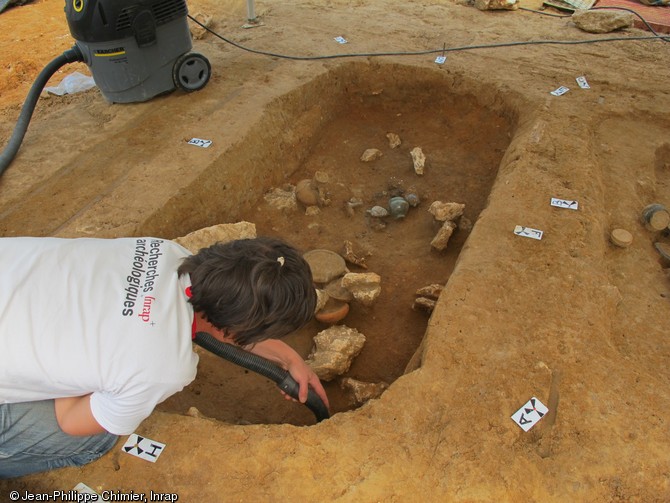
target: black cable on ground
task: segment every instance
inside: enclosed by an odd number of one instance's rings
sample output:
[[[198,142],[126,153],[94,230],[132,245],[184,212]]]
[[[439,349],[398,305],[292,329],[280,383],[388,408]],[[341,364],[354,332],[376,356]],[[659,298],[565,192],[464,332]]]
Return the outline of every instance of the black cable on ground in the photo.
[[[81,61],[83,61],[83,55],[76,45],[54,59],[45,66],[36,79],[30,89],[19,116],[12,135],[7,145],[0,155],[0,177],[10,164],[16,155],[24,138],[37,102],[42,91],[49,80],[57,70],[66,64]]]
[[[221,35],[208,27],[190,15],[187,16],[195,23],[219,39],[242,50],[252,53],[262,55],[284,59],[305,61],[359,57],[404,56],[412,56],[463,51],[477,49],[486,49],[530,45],[576,45],[606,42],[643,40],[661,40],[670,43],[670,38],[657,34],[639,14],[635,13],[641,18],[653,33],[651,36],[619,37],[600,38],[585,40],[539,40],[475,45],[435,49],[420,51],[407,51],[367,53],[352,53],[314,56],[300,56],[288,55],[248,48]],[[533,11],[529,9],[523,9],[533,12],[542,13],[539,11]],[[568,16],[556,15],[558,17],[566,17]]]
[[[253,371],[270,379],[276,383],[278,387],[294,399],[298,399],[299,386],[289,373],[265,359],[230,344],[223,343],[206,332],[197,332],[194,341],[198,345],[211,352],[235,364]],[[310,388],[305,405],[314,413],[317,423],[330,417],[329,412],[324,403],[314,390]]]

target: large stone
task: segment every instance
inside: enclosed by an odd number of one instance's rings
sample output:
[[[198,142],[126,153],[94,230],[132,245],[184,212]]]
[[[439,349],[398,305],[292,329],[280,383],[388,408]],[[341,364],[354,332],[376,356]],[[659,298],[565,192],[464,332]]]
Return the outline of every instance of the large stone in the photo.
[[[374,383],[365,382],[356,380],[356,379],[345,377],[340,382],[340,387],[346,392],[351,394],[354,402],[357,404],[361,404],[373,399],[377,398],[388,388],[388,384],[384,382]]]
[[[365,336],[355,329],[342,325],[335,325],[319,333],[314,338],[315,346],[306,361],[321,380],[328,381],[348,371],[353,360],[361,352],[366,340]]]
[[[456,224],[451,221],[446,221],[442,226],[436,235],[431,242],[431,246],[437,250],[442,251],[446,249],[450,238],[456,228]]]
[[[591,33],[606,33],[618,30],[624,28],[632,27],[634,19],[632,13],[610,10],[576,10],[572,16],[571,19],[577,27],[584,31]]]
[[[243,221],[231,224],[220,224],[200,229],[192,232],[182,237],[175,238],[174,241],[183,246],[193,253],[197,253],[200,249],[208,247],[218,242],[227,242],[239,239],[248,239],[256,237],[256,229],[255,224]]]
[[[353,296],[356,301],[366,306],[370,306],[374,303],[381,292],[381,285],[380,287],[381,277],[375,273],[346,273],[342,279],[342,286],[348,290]]]
[[[450,220],[455,220],[461,216],[464,212],[465,204],[453,202],[434,201],[430,206],[428,210],[433,216],[435,220],[442,222]]]
[[[290,211],[297,210],[298,206],[294,187],[291,187],[290,190],[275,188],[272,189],[264,195],[265,201],[270,205],[279,210],[286,211]]]

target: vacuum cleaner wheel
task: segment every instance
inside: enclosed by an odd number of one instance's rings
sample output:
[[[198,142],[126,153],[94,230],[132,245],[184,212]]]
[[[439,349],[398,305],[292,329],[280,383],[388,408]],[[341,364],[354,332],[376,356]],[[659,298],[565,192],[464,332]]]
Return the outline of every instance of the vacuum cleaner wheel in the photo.
[[[176,87],[186,92],[196,91],[202,89],[207,83],[211,75],[211,66],[207,58],[201,54],[192,52],[181,55],[175,62],[173,68],[173,80]]]

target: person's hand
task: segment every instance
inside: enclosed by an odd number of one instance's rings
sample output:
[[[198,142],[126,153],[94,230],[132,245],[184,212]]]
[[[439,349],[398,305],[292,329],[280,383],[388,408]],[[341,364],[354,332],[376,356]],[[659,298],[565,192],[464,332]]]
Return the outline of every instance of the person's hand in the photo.
[[[323,402],[325,406],[329,409],[329,402],[325,390],[322,385],[320,380],[313,370],[306,363],[301,357],[291,360],[287,368],[290,374],[299,386],[299,401],[304,404],[307,399],[309,386],[311,386]],[[287,394],[282,392],[287,399],[293,399]]]
[[[306,402],[308,395],[309,386],[311,386],[323,402],[326,407],[329,408],[329,402],[325,391],[318,377],[297,352],[281,340],[269,339],[254,344],[246,349],[252,353],[263,357],[280,365],[283,369],[288,371],[293,378],[299,385],[299,400],[302,404]],[[291,396],[282,391],[281,392],[287,400],[294,400]]]

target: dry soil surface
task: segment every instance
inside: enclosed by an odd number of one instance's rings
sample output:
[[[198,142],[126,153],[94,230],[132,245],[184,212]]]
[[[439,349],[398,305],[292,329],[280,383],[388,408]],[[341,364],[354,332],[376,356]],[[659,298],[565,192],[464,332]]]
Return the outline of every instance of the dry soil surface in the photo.
[[[670,242],[667,232],[652,232],[641,223],[641,210],[653,202],[670,206],[670,45],[659,40],[598,41],[610,37],[646,37],[650,33],[634,29],[599,36],[582,32],[566,17],[546,16],[526,10],[486,12],[447,1],[257,1],[258,27],[242,28],[248,15],[243,1],[190,1],[190,12],[212,15],[212,29],[241,45],[270,53],[303,56],[412,52],[451,49],[443,66],[433,62],[440,53],[298,60],[251,53],[208,34],[193,44],[212,63],[212,79],[203,90],[188,94],[177,92],[142,103],[113,106],[95,89],[69,96],[40,98],[20,153],[0,180],[0,234],[74,237],[148,235],[174,238],[213,224],[246,220],[256,223],[259,234],[280,235],[304,249],[323,247],[339,251],[345,238],[369,255],[368,268],[382,275],[382,296],[374,307],[354,307],[345,322],[370,336],[350,375],[368,382],[393,382],[380,399],[354,405],[335,382],[327,384],[334,404],[333,417],[314,426],[312,417],[240,371],[224,371],[203,356],[201,378],[142,424],[138,433],[168,445],[155,464],[122,453],[120,446],[90,465],[0,483],[0,500],[14,489],[46,492],[71,489],[78,483],[115,494],[173,492],[183,501],[670,501],[669,413],[670,409],[670,277],[653,244]],[[47,63],[72,45],[60,0],[42,0],[0,13],[0,143],[6,145],[32,81]],[[329,202],[315,215],[277,211],[261,198],[266,191],[310,177],[318,170],[329,172]],[[431,250],[429,243],[436,230],[425,209],[435,198],[467,203],[465,217],[446,252]],[[364,209],[413,186],[424,201],[406,217],[378,229],[365,218]],[[415,289],[433,282],[447,284],[430,318],[411,309]],[[527,433],[509,417],[533,396],[542,401],[550,411]],[[306,357],[314,334],[324,327],[315,322],[289,340]],[[415,175],[407,152],[422,145],[428,159],[425,176]],[[611,245],[609,235],[615,227],[629,230],[634,240],[627,249]],[[385,155],[373,164],[362,164],[357,157],[368,147],[380,148]],[[540,240],[514,234],[516,225],[544,231]],[[397,151],[389,148],[384,134],[397,131],[405,141]],[[51,85],[72,71],[88,72],[84,64],[74,64],[59,70]],[[577,202],[577,210],[550,206],[551,197]],[[213,140],[208,150],[186,144],[193,137]],[[344,209],[353,196],[366,204],[349,215]],[[581,44],[507,44],[548,40],[589,42]],[[591,89],[580,89],[575,79],[585,75]],[[549,93],[562,85],[571,89],[559,97]],[[194,404],[205,417],[184,414]]]

